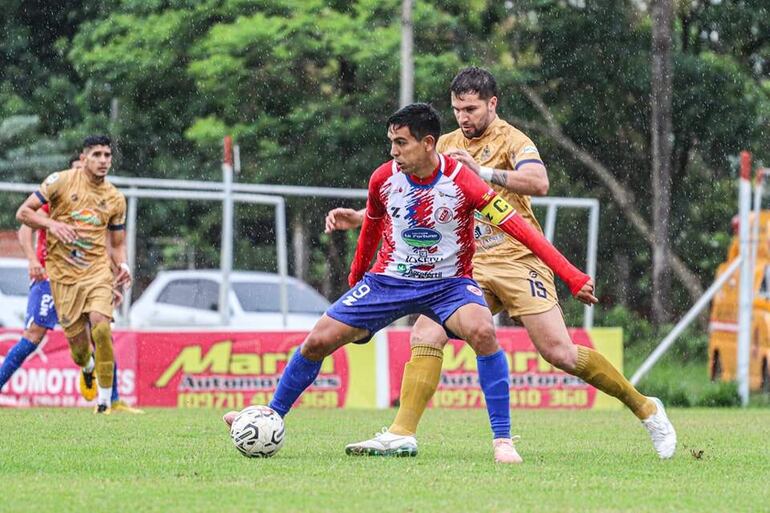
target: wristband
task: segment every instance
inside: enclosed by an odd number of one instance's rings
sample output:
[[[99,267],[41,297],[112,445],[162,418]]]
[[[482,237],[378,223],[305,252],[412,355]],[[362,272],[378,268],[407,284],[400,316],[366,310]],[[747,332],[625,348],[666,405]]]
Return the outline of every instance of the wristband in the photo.
[[[481,166],[478,175],[484,180],[488,182],[491,182],[493,174],[494,169],[489,167],[483,166]]]
[[[130,276],[131,272],[129,265],[125,262],[121,262],[123,263],[119,264],[119,267],[126,271]]]

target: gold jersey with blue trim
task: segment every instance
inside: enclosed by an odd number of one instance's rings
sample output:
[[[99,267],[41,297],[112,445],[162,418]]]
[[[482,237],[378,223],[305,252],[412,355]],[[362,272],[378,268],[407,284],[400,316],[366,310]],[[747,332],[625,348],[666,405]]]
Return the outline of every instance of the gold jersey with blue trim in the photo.
[[[51,219],[73,225],[79,237],[72,243],[67,244],[48,233],[48,251],[46,259],[46,269],[51,280],[63,284],[71,284],[85,280],[112,280],[112,273],[107,252],[106,239],[109,230],[125,229],[126,197],[107,181],[97,184],[93,183],[83,170],[71,169],[51,174],[47,177],[36,194],[41,201],[49,204]]]
[[[454,148],[463,149],[469,152],[476,162],[483,166],[499,169],[514,170],[529,162],[542,162],[537,148],[530,138],[522,132],[498,117],[487,128],[481,136],[470,139],[466,138],[460,129],[440,136],[436,149],[443,154]],[[477,216],[475,229],[476,247],[475,261],[487,258],[501,257],[505,259],[520,258],[531,253],[528,248],[486,220]],[[532,210],[530,197],[512,192],[498,185],[492,184],[491,187],[502,197],[525,219],[540,232],[542,230]]]

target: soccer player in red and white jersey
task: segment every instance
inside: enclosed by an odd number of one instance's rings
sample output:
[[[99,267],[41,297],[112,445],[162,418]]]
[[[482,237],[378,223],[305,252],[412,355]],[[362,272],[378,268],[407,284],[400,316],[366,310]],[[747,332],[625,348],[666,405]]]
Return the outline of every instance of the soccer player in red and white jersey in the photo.
[[[318,322],[286,367],[270,406],[282,416],[286,415],[304,390],[316,379],[323,359],[344,344],[368,339],[375,332],[401,317],[417,313],[426,315],[443,326],[448,335],[465,340],[476,351],[480,385],[485,397],[492,430],[496,462],[512,463],[521,461],[512,443],[510,429],[508,362],[496,340],[491,314],[472,275],[471,261],[474,253],[474,214],[477,210],[491,222],[526,245],[560,276],[580,301],[595,303],[592,280],[569,263],[545,238],[522,219],[511,206],[463,164],[435,152],[441,124],[437,112],[428,104],[411,104],[393,114],[387,123],[393,159],[377,168],[370,180],[366,213],[349,279],[351,290],[336,301]],[[383,243],[373,267],[367,271],[381,239]]]

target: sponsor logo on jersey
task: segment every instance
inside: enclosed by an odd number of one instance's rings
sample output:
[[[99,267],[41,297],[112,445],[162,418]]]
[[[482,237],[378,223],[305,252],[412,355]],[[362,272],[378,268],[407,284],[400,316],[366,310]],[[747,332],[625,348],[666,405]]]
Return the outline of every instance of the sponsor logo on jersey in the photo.
[[[92,210],[87,208],[74,211],[70,212],[70,217],[79,223],[92,225],[93,226],[99,226],[102,224],[101,220],[96,213]]]
[[[467,285],[467,290],[473,294],[480,297],[484,294],[482,292],[478,287],[471,285]]]
[[[406,272],[402,274],[404,278],[425,279],[439,279],[443,277],[443,272],[426,271],[422,271],[415,268],[411,268]]]
[[[430,255],[427,250],[419,250],[416,255],[406,255],[405,260],[406,264],[433,264],[440,262],[444,258],[443,255],[437,254]],[[399,266],[404,265],[404,271],[406,268],[405,264],[398,264]],[[403,270],[399,268],[399,271]]]
[[[446,207],[440,207],[435,214],[435,218],[438,223],[445,224],[451,222],[453,219],[453,215],[452,210]]]
[[[531,145],[523,148],[520,153],[523,154],[536,154],[540,155],[536,147]]]
[[[50,185],[57,181],[60,177],[60,174],[58,173],[53,173],[46,179],[45,183]]]
[[[437,246],[443,236],[437,231],[430,228],[425,228],[419,227],[417,228],[410,228],[402,231],[401,236],[406,244],[414,248],[428,248]]]

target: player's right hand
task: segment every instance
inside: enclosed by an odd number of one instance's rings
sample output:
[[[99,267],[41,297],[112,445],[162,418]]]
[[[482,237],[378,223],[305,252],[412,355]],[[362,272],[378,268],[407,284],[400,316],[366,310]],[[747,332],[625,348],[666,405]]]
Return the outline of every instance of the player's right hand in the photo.
[[[29,271],[29,276],[32,281],[42,281],[46,279],[46,274],[45,269],[40,263],[37,259],[29,261],[28,269]]]
[[[595,286],[593,280],[589,278],[589,279],[575,295],[576,299],[585,304],[589,305],[598,304],[598,298],[594,296]]]
[[[359,227],[363,224],[363,215],[361,211],[348,208],[335,208],[327,213],[325,220],[325,233],[330,233],[336,230],[346,230]]]
[[[67,244],[71,243],[78,239],[78,234],[75,228],[68,224],[62,222],[52,221],[47,230],[58,239]]]

